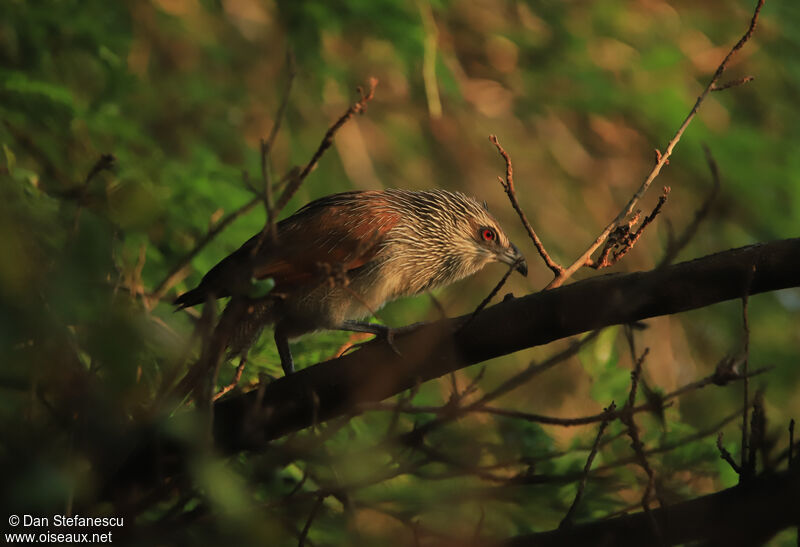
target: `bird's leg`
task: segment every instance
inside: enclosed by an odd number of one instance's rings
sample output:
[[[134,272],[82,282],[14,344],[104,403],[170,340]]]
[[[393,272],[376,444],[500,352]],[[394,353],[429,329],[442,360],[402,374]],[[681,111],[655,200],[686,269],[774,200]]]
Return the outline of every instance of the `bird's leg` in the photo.
[[[289,344],[288,339],[282,329],[278,326],[275,326],[274,337],[277,349],[281,360],[281,364],[285,374],[287,376],[294,372],[293,360]]]

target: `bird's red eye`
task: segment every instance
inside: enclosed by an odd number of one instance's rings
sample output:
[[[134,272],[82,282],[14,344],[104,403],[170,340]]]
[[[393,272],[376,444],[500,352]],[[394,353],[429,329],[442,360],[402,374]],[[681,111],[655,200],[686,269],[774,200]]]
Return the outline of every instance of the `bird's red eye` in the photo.
[[[484,228],[481,232],[481,235],[484,241],[494,241],[496,237],[495,233],[492,229],[488,228]]]

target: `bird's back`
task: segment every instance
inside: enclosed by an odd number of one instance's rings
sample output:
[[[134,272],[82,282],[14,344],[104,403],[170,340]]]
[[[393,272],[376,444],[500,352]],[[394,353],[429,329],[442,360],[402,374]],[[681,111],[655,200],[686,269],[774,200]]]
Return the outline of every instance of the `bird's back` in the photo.
[[[376,257],[384,237],[400,219],[400,213],[391,207],[385,192],[364,191],[335,194],[311,202],[277,225],[277,242],[273,243],[260,234],[254,236],[233,253],[221,261],[205,275],[198,287],[178,297],[174,303],[183,309],[201,303],[211,296],[215,298],[248,293],[252,279],[273,278],[277,293],[307,292],[313,287],[328,281],[331,276],[347,274],[364,266]]]

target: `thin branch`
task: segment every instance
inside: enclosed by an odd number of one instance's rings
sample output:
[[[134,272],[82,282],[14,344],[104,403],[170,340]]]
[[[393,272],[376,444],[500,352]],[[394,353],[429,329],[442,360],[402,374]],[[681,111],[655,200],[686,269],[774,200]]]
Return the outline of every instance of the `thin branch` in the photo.
[[[756,476],[757,464],[757,451],[764,448],[766,432],[766,418],[763,400],[763,389],[757,391],[753,399],[750,426],[750,434],[748,450],[747,465],[745,469],[745,473],[748,480]]]
[[[746,76],[741,78],[735,79],[720,85],[714,85],[711,89],[712,92],[722,91],[727,89],[745,84],[754,80],[754,77],[750,76]]]
[[[468,325],[482,312],[504,285],[512,273],[514,272],[518,265],[523,259],[518,259],[509,266],[506,272],[489,294],[477,307],[466,321],[461,326],[459,330],[464,328]]]
[[[609,267],[616,263],[630,251],[637,242],[648,225],[653,222],[660,212],[669,195],[670,187],[664,187],[663,192],[653,210],[643,221],[639,228],[632,232],[632,227],[638,220],[640,214],[637,214],[627,223],[618,227],[609,237],[597,262],[592,261],[590,257],[587,265],[593,268],[598,269]],[[613,250],[613,257],[611,254]]]
[[[73,234],[76,234],[78,229],[83,206],[85,205],[86,197],[90,184],[96,175],[103,171],[112,169],[116,161],[115,155],[110,154],[102,154],[95,163],[88,173],[84,180],[83,184],[72,192],[69,192],[62,197],[71,197],[76,200],[77,206],[73,223]]]
[[[630,409],[622,408],[610,414],[606,411],[592,415],[572,418],[568,418],[537,414],[510,409],[500,408],[483,404],[486,395],[479,401],[460,408],[454,408],[449,402],[444,405],[411,405],[406,401],[391,403],[384,402],[362,403],[359,407],[359,411],[376,411],[399,412],[409,414],[434,414],[441,418],[449,419],[456,415],[461,415],[469,413],[482,413],[518,419],[540,424],[567,427],[583,426],[608,420],[612,421],[620,417],[625,413],[637,414],[641,412],[651,412],[664,410],[672,405],[671,400],[710,385],[724,386],[731,381],[743,380],[743,376],[736,374],[722,382],[718,382],[718,373],[714,372],[702,379],[683,386],[667,394],[660,398],[660,404],[656,405],[649,401],[636,406]],[[753,377],[772,369],[774,367],[766,367],[750,372],[748,377]]]
[[[298,542],[298,547],[304,547],[305,545],[307,536],[310,530],[312,524],[317,514],[323,503],[326,496],[322,494],[318,496],[316,501],[300,534]]]
[[[670,156],[699,109],[726,69],[731,59],[745,44],[751,38],[756,26],[760,12],[766,0],[758,0],[747,31],[733,47],[720,64],[707,85],[698,98],[687,116],[667,145],[664,152],[659,155],[654,167],[626,205],[612,222],[607,225],[596,239],[573,264],[569,266],[547,285],[546,289],[558,288],[579,269],[589,263],[591,256],[606,240],[613,231],[629,216],[660,172],[663,166],[667,164]]]
[[[431,301],[436,309],[440,319],[444,319],[448,317],[447,313],[443,305],[433,292],[429,291],[427,293]]]
[[[215,401],[227,393],[233,390],[238,384],[240,380],[247,361],[246,357],[242,356],[235,372],[233,378],[230,383],[222,388],[214,395],[213,400]]]
[[[184,276],[183,271],[200,252],[220,233],[232,223],[240,217],[247,213],[261,201],[261,197],[257,196],[252,199],[228,215],[214,226],[195,246],[195,247],[176,263],[167,275],[157,286],[149,296],[149,300],[153,302],[158,300]]]
[[[723,433],[719,431],[717,441],[717,447],[720,453],[720,458],[726,461],[736,473],[740,476],[742,475],[742,470],[741,466],[737,463],[729,451],[722,445]]]
[[[559,528],[565,528],[571,526],[574,513],[578,506],[582,497],[590,470],[598,449],[603,434],[609,423],[609,419],[604,419],[598,429],[597,434],[586,462],[582,476],[573,502],[568,511],[560,523]],[[614,413],[616,409],[616,404],[612,401],[608,408],[604,409],[604,413],[609,415]]]
[[[679,238],[670,241],[667,247],[665,254],[659,263],[659,268],[671,263],[676,258],[678,254],[689,242],[696,234],[700,225],[704,219],[708,217],[711,207],[719,192],[721,185],[721,179],[718,167],[708,146],[704,145],[703,147],[707,164],[712,176],[712,188],[698,210],[695,213],[694,217]]]
[[[533,362],[524,370],[516,374],[491,391],[485,394],[477,401],[466,407],[459,408],[451,406],[446,407],[447,411],[442,410],[435,419],[417,428],[409,434],[404,434],[403,438],[399,440],[399,444],[413,444],[425,435],[459,417],[468,412],[475,411],[480,412],[485,403],[495,399],[523,385],[537,375],[549,369],[568,358],[574,355],[587,343],[598,335],[600,331],[598,330],[588,334],[578,341],[570,344],[568,348],[553,355],[540,363]],[[415,387],[419,387],[418,382]]]
[[[269,135],[266,140],[260,139],[260,162],[263,190],[263,199],[266,216],[266,221],[258,240],[252,251],[252,257],[257,255],[266,238],[273,245],[277,243],[276,212],[273,204],[272,185],[270,174],[269,156],[274,146],[274,143],[281,126],[289,100],[291,89],[296,73],[296,69],[293,55],[290,49],[287,53],[287,77],[282,99]]]
[[[101,172],[110,169],[114,166],[116,159],[113,154],[102,154],[87,175],[84,182],[84,187],[87,187],[95,176]]]
[[[601,331],[599,329],[591,332],[577,341],[572,341],[566,349],[553,355],[540,363],[533,362],[524,370],[516,374],[491,391],[485,394],[475,405],[480,405],[506,394],[527,382],[537,375],[545,371],[559,363],[575,355],[589,342],[598,336]]]
[[[651,404],[643,404],[629,410],[623,409],[616,410],[616,405],[610,412],[607,408],[603,412],[592,415],[574,418],[563,418],[545,415],[541,415],[518,411],[486,406],[472,408],[468,408],[472,412],[482,412],[494,415],[509,417],[546,425],[550,425],[566,427],[581,426],[599,422],[612,421],[620,417],[625,413],[636,413],[655,410]]]
[[[563,267],[553,261],[545,249],[541,241],[528,220],[525,214],[520,207],[517,200],[513,179],[513,168],[510,157],[503,147],[500,144],[496,135],[490,135],[489,140],[495,145],[506,164],[506,175],[505,180],[499,176],[498,178],[510,201],[512,206],[517,213],[530,238],[531,238],[537,250],[547,265],[557,277],[563,273]]]
[[[645,513],[651,514],[649,505],[650,495],[654,492],[660,506],[665,506],[655,489],[655,474],[647,459],[644,444],[641,440],[638,427],[632,413],[628,412],[621,416],[620,420],[626,425],[632,448],[636,456],[637,462],[647,475],[648,479],[641,501],[642,507]],[[634,407],[637,389],[642,370],[643,363],[650,350],[646,347],[642,354],[636,362],[631,375],[631,386],[628,399],[625,408],[630,410]],[[659,540],[659,544],[663,544],[663,536],[652,514],[650,520],[654,534]]]
[[[667,453],[678,448],[689,445],[693,442],[700,440],[716,433],[722,428],[736,420],[740,415],[740,409],[737,410],[706,429],[697,432],[675,441],[644,450],[645,456],[651,456],[659,454]],[[592,473],[602,473],[618,467],[634,463],[638,463],[638,458],[635,454],[631,456],[614,461],[596,468]]]
[[[367,104],[374,96],[375,87],[379,81],[375,78],[371,78],[369,82],[369,90],[365,93],[362,88],[357,88],[362,97],[346,111],[328,130],[318,148],[307,165],[296,176],[291,179],[275,205],[275,211],[277,215],[286,205],[299,188],[302,183],[309,174],[317,165],[322,156],[328,148],[332,145],[334,136],[342,126],[356,114],[362,113],[366,110]]]

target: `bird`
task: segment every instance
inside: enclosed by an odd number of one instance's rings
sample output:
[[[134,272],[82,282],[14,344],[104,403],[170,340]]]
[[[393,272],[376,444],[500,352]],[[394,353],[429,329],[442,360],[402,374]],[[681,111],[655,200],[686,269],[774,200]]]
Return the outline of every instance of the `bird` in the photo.
[[[387,189],[337,193],[314,200],[275,225],[275,238],[265,237],[266,230],[254,236],[212,268],[196,287],[173,300],[178,310],[228,296],[232,297],[220,320],[217,328],[227,321],[231,333],[225,341],[231,354],[246,351],[265,326],[274,325],[274,337],[285,375],[294,373],[294,364],[288,340],[319,330],[342,330],[368,333],[384,337],[391,344],[393,330],[387,326],[363,321],[391,301],[448,285],[473,274],[492,262],[505,263],[526,277],[528,263],[484,204],[463,193],[441,189],[423,190]],[[269,279],[275,282],[271,292],[264,298],[252,298],[253,280]]]

